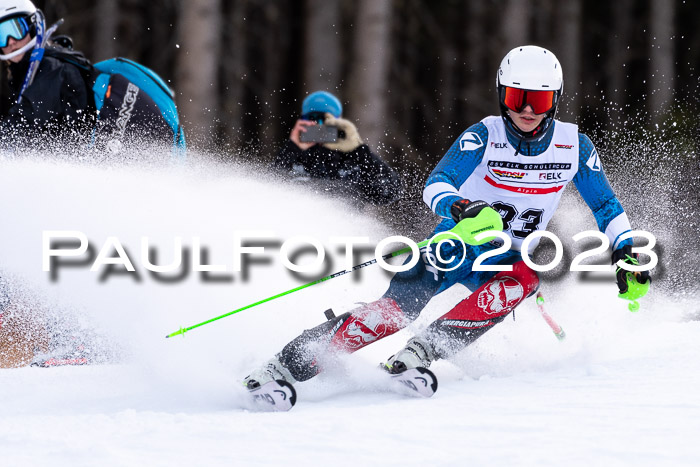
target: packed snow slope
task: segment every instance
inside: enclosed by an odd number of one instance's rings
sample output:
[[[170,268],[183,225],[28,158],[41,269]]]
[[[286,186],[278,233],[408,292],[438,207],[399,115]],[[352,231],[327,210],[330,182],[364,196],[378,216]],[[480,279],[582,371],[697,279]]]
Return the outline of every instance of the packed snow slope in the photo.
[[[394,232],[350,204],[239,166],[209,164],[193,167],[99,166],[47,160],[4,160],[0,162],[0,266],[77,321],[105,335],[120,348],[120,356],[109,363],[91,366],[0,370],[0,466],[339,465],[691,466],[700,463],[700,327],[687,303],[654,289],[635,314],[618,297],[611,273],[599,281],[584,281],[571,271],[544,278],[542,287],[548,311],[565,329],[568,339],[559,343],[540,316],[533,300],[527,301],[509,318],[451,361],[437,361],[432,368],[440,380],[438,392],[429,400],[407,398],[388,391],[375,366],[401,347],[405,340],[460,300],[467,290],[457,287],[435,298],[414,326],[345,358],[319,377],[297,385],[298,405],[288,413],[250,412],[240,380],[302,331],[324,320],[323,311],[331,307],[338,313],[351,309],[354,303],[377,299],[388,285],[389,275],[376,266],[307,288],[169,339],[164,335],[309,282],[314,276],[294,277],[279,260],[280,241],[302,235],[318,238],[333,261],[328,272],[344,269],[344,254],[331,238],[368,236],[372,245]],[[92,257],[81,256],[73,267],[59,265],[54,278],[42,269],[43,231],[80,231],[89,241]],[[234,271],[234,236],[269,230],[275,236],[254,244],[266,248],[247,263],[247,274]],[[151,273],[144,267],[142,237],[157,254],[149,259],[160,266],[174,261],[178,236],[189,260],[184,273]],[[122,265],[91,267],[105,244],[114,246],[116,238],[136,270],[128,273]],[[591,228],[592,218],[565,225],[568,233]],[[570,196],[555,220],[582,207]],[[194,270],[197,263],[222,268],[205,276]],[[299,264],[312,261],[314,255],[307,252],[296,257]],[[369,260],[374,254],[363,252],[357,262]],[[113,247],[101,259],[116,255]]]

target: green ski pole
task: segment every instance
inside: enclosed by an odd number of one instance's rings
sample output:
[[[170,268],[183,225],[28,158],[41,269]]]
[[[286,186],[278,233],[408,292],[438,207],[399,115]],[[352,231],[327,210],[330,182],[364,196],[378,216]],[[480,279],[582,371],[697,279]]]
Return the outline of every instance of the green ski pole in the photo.
[[[452,238],[458,237],[468,244],[475,245],[486,243],[496,237],[488,237],[477,241],[474,237],[481,233],[494,230],[502,231],[503,225],[501,216],[494,209],[483,209],[476,217],[462,220],[450,230],[437,235],[430,239],[421,242],[416,245],[421,248],[431,243],[435,243]],[[344,270],[280,293],[229,312],[194,325],[182,328],[165,336],[167,338],[179,335],[183,335],[187,332],[199,327],[281,297],[346,274],[353,271],[369,266],[377,262],[377,258],[352,267],[352,270]],[[407,247],[400,250],[387,254],[381,257],[385,260],[410,252],[411,248]]]

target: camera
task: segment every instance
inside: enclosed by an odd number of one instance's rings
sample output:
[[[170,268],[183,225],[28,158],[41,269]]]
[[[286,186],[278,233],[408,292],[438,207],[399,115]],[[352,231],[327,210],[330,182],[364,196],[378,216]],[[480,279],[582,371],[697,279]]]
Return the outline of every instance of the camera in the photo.
[[[299,137],[301,142],[328,143],[336,142],[339,136],[338,128],[334,126],[318,124],[316,125],[306,127],[306,131],[301,131]]]

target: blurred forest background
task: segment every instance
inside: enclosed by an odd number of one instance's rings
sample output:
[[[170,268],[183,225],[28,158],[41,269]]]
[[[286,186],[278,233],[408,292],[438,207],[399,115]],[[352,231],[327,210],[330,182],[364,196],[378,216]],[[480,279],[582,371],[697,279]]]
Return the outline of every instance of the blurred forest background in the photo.
[[[62,17],[66,20],[58,32],[72,36],[76,47],[94,62],[115,56],[129,57],[155,70],[176,89],[178,106],[183,116],[190,145],[220,150],[221,154],[267,162],[289,134],[305,94],[321,88],[338,94],[345,106],[345,115],[356,123],[363,137],[377,153],[401,169],[430,170],[457,136],[470,124],[498,111],[494,77],[503,54],[517,45],[536,44],[552,50],[562,62],[565,81],[564,96],[558,118],[577,122],[597,145],[633,144],[651,130],[664,142],[672,140],[673,150],[694,159],[698,137],[698,66],[700,62],[700,2],[693,0],[379,0],[35,0],[35,4],[45,12],[49,24]]]
[[[499,113],[494,80],[502,56],[517,45],[536,44],[552,50],[562,62],[565,85],[558,118],[578,123],[598,147],[610,181],[636,225],[656,233],[696,270],[698,265],[689,258],[700,248],[698,214],[700,202],[699,131],[700,0],[407,0],[35,0],[50,22],[66,19],[58,32],[72,36],[75,46],[94,62],[116,56],[129,57],[155,70],[174,87],[190,147],[212,150],[221,158],[267,165],[287,138],[307,93],[323,89],[338,94],[345,107],[345,116],[356,123],[361,135],[374,151],[399,169],[407,183],[406,197],[413,212],[419,209],[421,188],[429,172],[462,131],[485,116]]]

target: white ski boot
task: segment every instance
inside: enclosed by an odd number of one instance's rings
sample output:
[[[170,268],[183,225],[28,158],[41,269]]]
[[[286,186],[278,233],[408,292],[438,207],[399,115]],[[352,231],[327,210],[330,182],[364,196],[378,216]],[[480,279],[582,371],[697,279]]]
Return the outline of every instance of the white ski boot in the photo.
[[[270,381],[281,380],[288,382],[291,384],[296,383],[296,381],[291,374],[280,362],[277,358],[272,358],[261,367],[255,370],[248,376],[244,380],[244,384],[248,390],[252,390],[257,388],[270,382]]]
[[[248,389],[256,408],[260,410],[269,411],[287,411],[291,409],[296,402],[296,392],[293,385],[296,381],[289,371],[283,366],[277,358],[272,358],[260,368],[254,371],[244,379],[243,385]]]
[[[410,339],[404,348],[392,357],[383,365],[383,369],[389,373],[394,381],[400,384],[403,390],[401,392],[411,395],[418,395],[424,397],[430,397],[436,392],[438,384],[436,376],[428,368],[434,359],[434,355],[430,346],[424,341],[419,338],[415,337]]]
[[[398,374],[410,369],[421,367],[428,368],[434,358],[431,348],[426,342],[416,337],[412,337],[403,349],[388,359],[387,363],[384,364],[386,371],[392,374]]]

